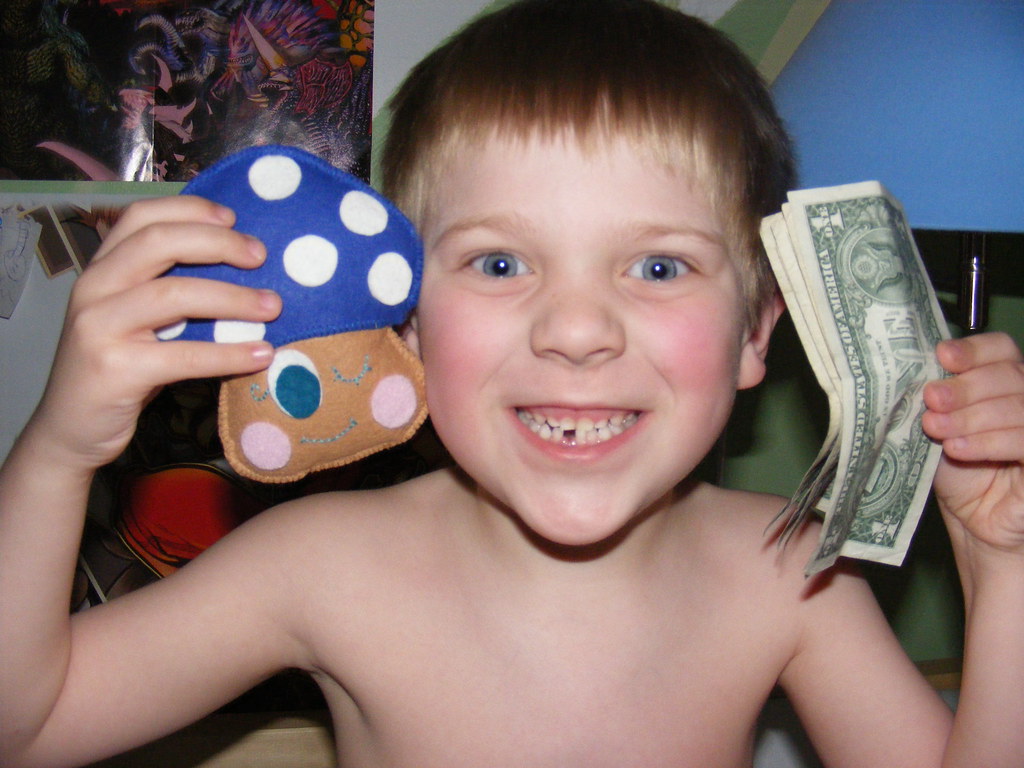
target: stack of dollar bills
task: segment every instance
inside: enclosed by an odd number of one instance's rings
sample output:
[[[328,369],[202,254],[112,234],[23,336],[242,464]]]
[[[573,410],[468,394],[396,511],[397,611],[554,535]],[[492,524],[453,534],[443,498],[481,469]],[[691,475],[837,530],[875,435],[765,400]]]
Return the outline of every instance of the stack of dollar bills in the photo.
[[[829,427],[824,445],[779,518],[786,521],[779,538],[783,543],[814,509],[825,517],[818,549],[807,566],[808,575],[827,569],[841,556],[901,565],[926,501],[942,449],[922,433],[923,384],[944,375],[935,358],[935,345],[950,335],[900,204],[877,181],[790,192],[781,212],[763,219],[761,236],[799,337],[830,406]]]

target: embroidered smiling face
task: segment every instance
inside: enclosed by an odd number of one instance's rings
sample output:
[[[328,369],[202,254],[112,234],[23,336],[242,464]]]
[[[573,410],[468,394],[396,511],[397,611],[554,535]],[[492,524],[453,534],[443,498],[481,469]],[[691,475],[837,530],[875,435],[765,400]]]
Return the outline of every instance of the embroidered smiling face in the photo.
[[[221,387],[220,432],[229,461],[238,472],[255,479],[284,482],[300,478],[310,471],[341,465],[410,439],[427,414],[418,360],[391,329],[381,329],[346,333],[299,342],[277,349],[273,364],[264,372],[231,380]]]

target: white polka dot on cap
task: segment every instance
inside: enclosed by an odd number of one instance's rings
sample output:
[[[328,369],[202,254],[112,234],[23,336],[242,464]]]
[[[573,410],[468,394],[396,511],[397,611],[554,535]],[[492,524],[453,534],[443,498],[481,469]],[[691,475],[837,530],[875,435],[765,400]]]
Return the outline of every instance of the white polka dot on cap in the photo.
[[[184,320],[165,326],[156,330],[155,334],[158,339],[162,341],[166,341],[174,339],[178,337],[183,333],[187,326],[187,321]]]
[[[389,306],[395,306],[403,302],[409,295],[413,281],[413,272],[407,260],[400,254],[393,252],[387,252],[378,256],[371,267],[367,276],[367,283],[371,294],[377,301]]]
[[[216,342],[225,343],[260,341],[265,337],[266,327],[264,323],[233,320],[219,320],[214,323],[213,337]]]
[[[301,168],[295,160],[283,155],[270,155],[259,158],[251,165],[248,174],[249,185],[260,198],[269,201],[286,199],[296,192],[301,182],[302,176]]]
[[[372,236],[382,233],[388,226],[388,212],[382,203],[366,192],[353,189],[344,195],[339,206],[339,213],[342,223],[353,233],[365,236]]]
[[[338,266],[338,250],[334,244],[322,237],[310,234],[295,239],[286,247],[283,256],[284,271],[293,281],[305,287],[316,287],[326,284],[334,275]]]

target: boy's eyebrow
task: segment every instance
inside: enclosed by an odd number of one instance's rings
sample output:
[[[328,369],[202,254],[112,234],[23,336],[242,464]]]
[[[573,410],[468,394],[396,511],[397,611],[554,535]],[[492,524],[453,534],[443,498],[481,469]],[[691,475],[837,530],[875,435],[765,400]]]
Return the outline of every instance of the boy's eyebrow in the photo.
[[[724,235],[716,230],[689,225],[666,225],[652,222],[639,221],[631,223],[629,227],[633,237],[638,240],[652,238],[678,236],[691,237],[706,241],[710,245],[724,247],[725,243]]]
[[[440,233],[431,244],[434,248],[451,237],[476,229],[486,229],[500,232],[517,233],[524,232],[528,234],[537,230],[531,219],[515,213],[503,214],[486,215],[455,222]],[[725,241],[724,236],[716,230],[687,225],[668,225],[646,221],[635,221],[628,224],[622,229],[630,239],[639,240],[653,238],[675,236],[694,237],[717,247],[724,247]]]
[[[457,221],[444,229],[429,245],[435,248],[446,240],[466,232],[478,229],[484,229],[512,234],[520,232],[531,233],[537,230],[531,219],[513,212],[506,214],[490,214]]]

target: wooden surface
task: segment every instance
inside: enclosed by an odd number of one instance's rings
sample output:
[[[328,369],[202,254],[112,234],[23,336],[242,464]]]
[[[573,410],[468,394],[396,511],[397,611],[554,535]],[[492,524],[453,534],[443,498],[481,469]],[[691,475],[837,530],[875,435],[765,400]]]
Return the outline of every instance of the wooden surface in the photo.
[[[327,712],[276,714],[215,714],[174,734],[122,755],[94,764],[91,768],[335,768],[336,759],[329,717]]]

